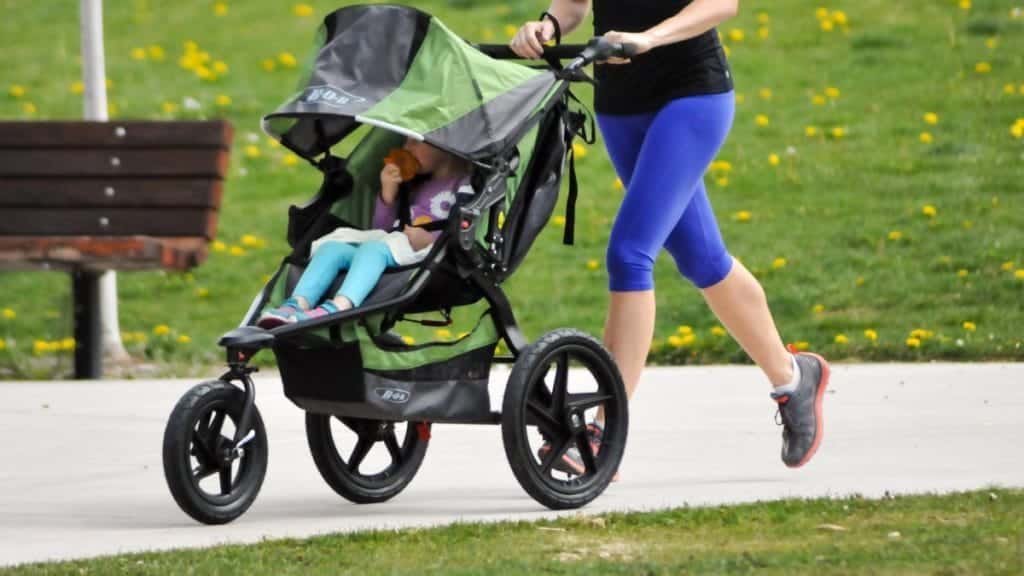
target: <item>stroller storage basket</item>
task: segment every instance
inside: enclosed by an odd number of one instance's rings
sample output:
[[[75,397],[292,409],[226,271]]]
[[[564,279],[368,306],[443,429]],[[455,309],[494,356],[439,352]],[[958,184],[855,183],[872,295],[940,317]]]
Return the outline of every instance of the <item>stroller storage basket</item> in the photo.
[[[380,420],[454,422],[486,422],[492,420],[488,386],[488,378],[498,335],[491,313],[487,310],[471,332],[452,342],[437,342],[411,347],[392,335],[375,333],[372,328],[379,316],[343,326],[339,338],[319,345],[283,340],[274,347],[287,397],[300,407],[310,412]]]

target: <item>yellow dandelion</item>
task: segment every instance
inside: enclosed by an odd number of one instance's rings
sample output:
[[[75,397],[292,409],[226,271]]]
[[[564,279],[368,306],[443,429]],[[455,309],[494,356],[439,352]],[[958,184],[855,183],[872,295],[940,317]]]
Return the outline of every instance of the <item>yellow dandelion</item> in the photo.
[[[920,340],[925,340],[934,337],[934,332],[929,330],[917,328],[911,332],[910,337],[919,339]]]
[[[716,185],[723,188],[728,186],[729,182],[728,176],[727,178],[723,176],[716,179]]]
[[[15,319],[17,316],[16,312],[10,308],[4,308],[0,314],[4,319],[9,320]]]
[[[1019,139],[1024,138],[1024,119],[1019,119],[1016,123],[1011,126],[1010,131],[1011,134],[1014,138]]]
[[[971,0],[959,0],[959,7],[963,10],[970,10],[972,4]]]
[[[924,144],[931,144],[933,141],[933,135],[929,132],[926,131],[919,134],[919,141]]]
[[[297,165],[299,162],[299,158],[294,155],[290,154],[282,159],[283,163],[287,166],[291,167]]]
[[[888,239],[894,241],[898,241],[902,239],[903,235],[901,231],[895,230],[888,233]]]
[[[968,277],[969,273],[970,272],[966,269],[959,269],[957,272],[957,276],[960,278],[964,278]]]
[[[1014,269],[1015,263],[1012,261],[1007,261],[1001,264],[1001,270],[1004,271],[1013,271]]]
[[[815,12],[816,18],[819,20],[823,20],[829,18],[829,12],[826,8],[822,7],[818,7]]]
[[[682,325],[677,327],[677,333],[684,336],[689,334],[693,334],[693,328],[688,325]]]
[[[511,39],[517,34],[518,28],[514,25],[506,24],[503,29],[505,36]]]
[[[723,327],[719,325],[714,325],[716,326],[711,327],[710,331],[713,336],[720,337],[725,336],[727,333]]]
[[[257,158],[261,157],[262,153],[260,149],[255,145],[247,145],[244,150],[245,155],[249,158]]]
[[[35,340],[33,343],[33,354],[37,356],[41,355],[49,351],[49,346],[48,342],[40,340]]]
[[[799,351],[804,351],[808,350],[810,346],[809,342],[805,341],[798,341],[792,344]]]
[[[216,2],[213,7],[214,14],[217,16],[225,16],[228,12],[228,5],[223,2]]]
[[[728,33],[728,37],[730,41],[737,43],[743,42],[745,35],[744,30],[737,28],[731,28]]]
[[[34,103],[30,102],[24,102],[22,105],[23,112],[27,115],[33,115],[38,112],[38,108]]]
[[[288,52],[283,52],[278,55],[278,62],[283,66],[287,68],[293,68],[297,65],[297,61],[294,55]]]
[[[9,89],[9,95],[15,98],[20,98],[24,96],[27,92],[23,86],[19,85],[12,85]]]
[[[674,348],[678,348],[682,347],[683,343],[683,339],[679,336],[675,335],[670,335],[667,339],[668,344]]]
[[[151,45],[146,48],[148,56],[152,60],[157,61],[161,61],[165,60],[166,56],[164,49],[158,45]]]
[[[986,47],[992,50],[996,49],[998,42],[998,37],[992,37],[986,38],[985,43]]]
[[[863,333],[864,337],[868,340],[872,342],[876,342],[878,338],[878,335],[876,331],[872,329],[866,329]]]
[[[866,281],[864,277],[862,276],[858,276],[855,280],[855,285],[858,286],[862,286],[864,285]]]
[[[845,334],[839,333],[841,334],[837,334],[834,338],[834,342],[837,344],[844,345],[848,343],[848,338]]]
[[[977,328],[975,323],[968,321],[964,321],[966,322],[963,322],[962,326],[965,331],[972,332],[976,331]]]
[[[264,59],[261,64],[263,69],[268,72],[274,71],[276,67],[276,62],[272,59]]]
[[[905,342],[908,347],[913,348],[919,348],[921,344],[921,340],[917,338],[911,337],[907,338]]]
[[[596,270],[599,268],[599,264],[598,260],[594,259],[591,259],[587,261],[586,266],[588,270]]]
[[[758,36],[761,40],[765,40],[769,38],[770,34],[770,28],[763,26],[759,27],[757,32]]]
[[[847,133],[846,129],[843,127],[833,127],[830,133],[833,138],[837,139],[841,139],[845,137]]]
[[[293,12],[296,16],[303,17],[307,17],[312,15],[314,11],[313,7],[311,5],[303,3],[293,5]]]
[[[722,160],[716,160],[711,163],[710,169],[715,172],[722,172],[726,173],[731,172],[732,166],[730,162]]]
[[[746,222],[750,221],[752,217],[752,212],[745,210],[735,212],[732,216],[733,219],[739,222]]]
[[[932,112],[926,112],[922,117],[923,121],[927,124],[932,125],[936,125],[939,121],[939,117],[936,113]]]
[[[0,339],[0,351],[2,351],[6,349],[7,347],[6,340],[4,339]]]
[[[131,50],[131,59],[139,61],[147,59],[147,51],[143,48],[135,48]]]
[[[228,250],[229,254],[233,256],[242,256],[246,253],[244,249],[240,246],[232,245]]]
[[[840,90],[835,87],[826,87],[824,91],[826,96],[830,99],[834,100],[839,98],[841,94]]]
[[[178,336],[177,341],[180,344],[186,345],[190,343],[191,343],[191,338],[188,336],[184,334]]]
[[[772,99],[773,93],[771,89],[766,87],[762,87],[764,88],[760,88],[758,93],[760,98],[767,101]]]
[[[451,338],[451,332],[447,329],[442,328],[435,330],[435,337],[442,339],[447,339]]]
[[[772,263],[772,269],[781,269],[787,265],[787,259],[780,257],[774,259]]]
[[[764,127],[768,126],[770,122],[768,117],[763,114],[758,114],[755,118],[756,125],[760,127]]]
[[[411,345],[415,344],[416,340],[411,336],[402,336],[401,339],[406,345]],[[499,342],[498,349],[500,349],[501,344]]]
[[[230,68],[224,61],[218,60],[212,63],[214,72],[223,75],[228,73]]]
[[[815,126],[809,125],[805,127],[805,135],[808,137],[814,137],[818,135],[819,129]]]
[[[838,10],[834,10],[831,14],[831,19],[837,24],[844,26],[848,24],[848,18],[844,11]]]
[[[759,24],[766,25],[770,22],[770,18],[768,14],[764,12],[757,13],[757,21]]]
[[[565,225],[566,221],[564,216],[559,216],[554,217],[553,221],[556,226],[562,227]]]
[[[965,229],[972,229],[974,225],[973,221],[968,220],[964,220],[962,223],[962,227]]]
[[[225,243],[221,241],[214,241],[212,244],[212,249],[216,252],[223,252],[227,250],[227,247]]]
[[[935,206],[931,205],[925,205],[922,209],[922,214],[928,217],[935,217],[937,214],[937,210]]]
[[[1004,94],[1011,95],[1017,94],[1016,93],[1017,88],[1015,84],[1009,83],[1005,84],[1003,90]]]
[[[243,246],[250,248],[254,248],[258,249],[264,247],[266,243],[263,239],[250,234],[246,234],[241,237],[240,241]]]
[[[170,329],[169,326],[162,324],[153,327],[153,334],[157,336],[164,336],[170,333]]]
[[[692,334],[686,334],[681,337],[681,346],[686,347],[692,345],[696,340],[696,335],[691,333]]]
[[[213,80],[213,72],[208,68],[201,65],[196,67],[194,71],[197,77],[204,80]]]
[[[768,160],[770,165],[773,166],[778,166],[780,163],[780,159],[778,155],[774,153],[772,153],[771,155],[770,153]]]
[[[1019,269],[1014,272],[1014,274],[1015,278],[1019,280],[1024,280],[1024,269]]]
[[[621,191],[624,189],[624,185],[621,179],[620,178],[616,178],[613,182],[612,186],[615,191]]]
[[[178,106],[175,102],[166,101],[161,104],[162,111],[166,114],[172,114],[178,110]]]
[[[227,107],[231,105],[232,101],[231,97],[227,95],[222,94],[215,97],[215,104],[220,107]]]
[[[833,20],[829,19],[825,19],[820,22],[820,26],[822,30],[826,32],[830,32],[834,30],[835,24]]]
[[[196,297],[203,299],[208,298],[210,293],[208,288],[200,287],[195,290]]]
[[[979,74],[986,74],[992,71],[992,65],[988,62],[983,61],[975,64],[975,72]]]
[[[826,97],[823,95],[817,94],[812,95],[812,104],[819,106],[822,106],[826,104]]]
[[[812,308],[812,312],[816,314],[820,314],[824,312],[825,308],[824,305],[819,303],[819,304],[814,305]]]
[[[588,152],[587,147],[583,144],[579,142],[574,142],[572,148],[576,158],[584,158]]]
[[[79,95],[84,92],[84,83],[80,81],[74,81],[69,86],[69,91],[74,94]]]

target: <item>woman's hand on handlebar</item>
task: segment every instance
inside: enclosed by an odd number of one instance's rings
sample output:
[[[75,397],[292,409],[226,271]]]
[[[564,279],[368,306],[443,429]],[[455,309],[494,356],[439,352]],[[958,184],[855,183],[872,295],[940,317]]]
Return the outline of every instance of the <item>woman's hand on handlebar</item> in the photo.
[[[543,45],[554,37],[554,24],[545,18],[544,20],[527,22],[521,26],[509,44],[512,51],[523,58],[536,59],[541,57],[544,50]]]
[[[654,39],[650,36],[643,32],[635,33],[612,31],[608,31],[603,36],[605,39],[618,44],[628,44],[635,47],[634,55],[645,53],[655,47]],[[620,58],[614,57],[604,61],[604,63],[611,64],[623,64],[631,62],[629,58]]]

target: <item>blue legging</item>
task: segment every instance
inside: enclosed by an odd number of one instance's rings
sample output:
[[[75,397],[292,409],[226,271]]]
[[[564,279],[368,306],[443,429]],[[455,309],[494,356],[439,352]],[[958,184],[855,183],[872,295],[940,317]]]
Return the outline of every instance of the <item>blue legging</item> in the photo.
[[[311,305],[317,305],[341,270],[350,270],[337,293],[344,296],[355,306],[359,306],[376,285],[386,268],[397,265],[388,246],[384,242],[372,241],[357,245],[340,242],[327,242],[318,248],[302,275],[292,294],[293,297],[301,296]]]
[[[703,175],[727,136],[734,116],[734,93],[727,93],[686,97],[671,101],[656,112],[636,115],[597,115],[598,123],[613,165],[626,188],[626,193],[612,229],[606,256],[610,291],[637,291],[653,289],[653,267],[660,248],[665,247],[673,257],[680,273],[701,289],[714,285],[726,277],[732,266],[732,257],[726,250],[703,183]]]

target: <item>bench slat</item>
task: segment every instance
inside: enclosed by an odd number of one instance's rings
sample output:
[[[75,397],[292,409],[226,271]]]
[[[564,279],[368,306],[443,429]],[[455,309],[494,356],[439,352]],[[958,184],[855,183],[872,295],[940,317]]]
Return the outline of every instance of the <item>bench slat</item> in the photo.
[[[66,236],[89,235],[116,236],[192,236],[212,239],[216,230],[217,212],[205,209],[79,209],[5,208],[0,219],[0,236]]]
[[[222,178],[227,171],[229,155],[226,151],[212,152],[208,150],[184,149],[138,150],[120,150],[58,149],[46,150],[4,150],[0,155],[0,176],[78,177],[83,176],[157,176]]]
[[[50,121],[46,122],[0,122],[0,148],[53,148],[82,147],[87,148],[110,147],[116,148],[187,147],[228,148],[232,139],[232,126],[225,121],[125,121],[99,122],[77,121]]]
[[[162,179],[158,180],[97,178],[64,180],[39,178],[8,179],[0,178],[0,209],[11,207],[51,207],[62,208],[71,206],[84,208],[95,207],[118,207],[131,208],[154,207],[187,208],[208,208],[215,209],[220,206],[223,190],[223,181],[207,179]]]
[[[187,270],[204,262],[208,254],[206,241],[202,238],[94,237],[79,236],[60,238],[0,237],[0,269],[57,269],[136,270],[159,268],[177,270]]]

